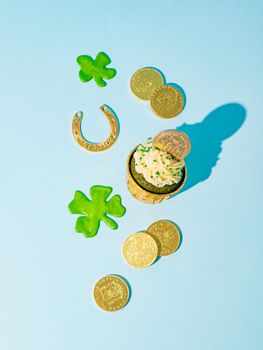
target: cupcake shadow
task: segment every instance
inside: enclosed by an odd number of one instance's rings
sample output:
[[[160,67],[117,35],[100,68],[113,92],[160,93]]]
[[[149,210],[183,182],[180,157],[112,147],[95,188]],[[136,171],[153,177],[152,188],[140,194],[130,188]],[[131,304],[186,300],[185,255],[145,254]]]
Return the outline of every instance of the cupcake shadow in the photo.
[[[202,182],[207,180],[210,176],[220,157],[223,141],[235,134],[242,126],[246,118],[246,109],[241,104],[235,103],[230,103],[218,107],[206,116],[203,121],[193,124],[184,124],[176,129],[183,132],[189,136],[192,145],[191,150],[185,161],[187,169],[187,180],[182,189],[172,197],[173,197],[189,189]]]

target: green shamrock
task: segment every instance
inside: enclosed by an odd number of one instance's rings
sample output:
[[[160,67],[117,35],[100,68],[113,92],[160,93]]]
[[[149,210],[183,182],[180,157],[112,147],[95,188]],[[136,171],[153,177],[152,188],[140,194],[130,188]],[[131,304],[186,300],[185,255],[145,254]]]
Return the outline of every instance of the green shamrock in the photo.
[[[107,216],[107,214],[111,215],[115,217],[120,217],[124,215],[126,211],[125,207],[121,204],[121,197],[118,195],[114,195],[111,199],[107,201],[107,199],[112,192],[112,188],[105,186],[95,185],[90,188],[91,201],[82,191],[76,191],[74,198],[68,205],[69,211],[73,214],[81,214],[82,216],[78,217],[76,222],[75,231],[79,233],[83,233],[85,237],[92,237],[96,235],[99,229],[101,220],[105,222],[111,229],[115,230],[119,227],[116,222]]]
[[[84,55],[78,56],[76,60],[81,68],[79,72],[79,77],[82,82],[88,82],[93,78],[99,87],[103,87],[107,85],[104,79],[112,79],[116,74],[116,70],[112,68],[107,68],[105,67],[111,63],[110,57],[104,52],[99,52],[94,61],[89,55]]]

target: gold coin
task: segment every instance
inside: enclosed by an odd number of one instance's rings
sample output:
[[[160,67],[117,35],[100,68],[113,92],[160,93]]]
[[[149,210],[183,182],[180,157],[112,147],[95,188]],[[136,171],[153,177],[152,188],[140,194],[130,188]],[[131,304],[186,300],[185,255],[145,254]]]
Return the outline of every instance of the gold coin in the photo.
[[[127,303],[129,299],[129,288],[126,282],[121,277],[114,275],[108,275],[98,280],[94,288],[94,298],[96,302],[99,307],[106,311],[111,311],[111,312],[119,310],[124,307]]]
[[[152,141],[153,146],[158,148],[171,154],[177,159],[181,160],[185,158],[190,151],[191,149],[191,144],[188,136],[184,133],[180,131],[172,130],[167,130],[159,133],[153,138],[153,143]]]
[[[179,91],[179,90],[172,86],[168,85],[164,85],[153,92],[150,100],[151,106],[154,112],[159,116],[165,118],[172,118],[176,116],[181,113],[184,107],[184,100],[183,96]]]
[[[165,256],[169,255],[177,250],[180,244],[181,238],[179,231],[176,225],[169,221],[165,220],[161,220],[156,222],[155,222],[148,227],[147,232],[151,237],[153,237],[156,242],[158,246],[158,255],[161,256]]]
[[[156,242],[151,236],[146,233],[142,232],[138,232],[128,237],[125,241],[123,247],[123,254],[124,258],[128,264],[136,268],[145,268],[152,264],[156,259],[158,255],[158,247]]]
[[[130,82],[130,86],[133,93],[138,97],[144,100],[150,100],[152,93],[159,87],[164,85],[164,80],[162,76],[156,69],[148,68],[142,68],[135,72],[132,76]]]

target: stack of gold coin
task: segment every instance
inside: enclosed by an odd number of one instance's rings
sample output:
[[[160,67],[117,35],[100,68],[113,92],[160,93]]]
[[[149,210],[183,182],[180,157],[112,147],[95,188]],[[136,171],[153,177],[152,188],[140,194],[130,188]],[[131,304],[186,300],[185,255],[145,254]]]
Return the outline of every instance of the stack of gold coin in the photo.
[[[142,68],[135,72],[132,76],[130,82],[130,86],[132,91],[135,95],[141,99],[146,100],[150,100],[152,95],[155,90],[164,85],[164,81],[163,77],[161,73],[155,69],[149,68]]]
[[[177,225],[167,220],[160,220],[153,223],[147,228],[146,232],[138,232],[129,236],[125,241],[123,245],[123,256],[127,263],[133,267],[138,268],[146,268],[155,262],[158,256],[166,256],[171,254],[179,248],[181,241],[181,235]],[[129,291],[129,286],[125,279],[116,275],[107,275],[98,280],[94,288],[94,297],[95,301],[100,308],[106,311],[113,312],[121,309],[128,303],[130,294]]]
[[[94,288],[94,297],[95,301],[100,308],[106,311],[110,311],[111,312],[119,310],[127,304],[129,300],[129,287],[126,281],[122,278],[116,275],[108,275],[98,280]]]
[[[173,253],[179,248],[181,241],[181,237],[180,232],[177,226],[173,223],[167,220],[160,220],[156,222],[155,222],[149,226],[146,232],[152,237],[153,237],[157,244],[158,248],[158,256],[165,256],[169,255]]]
[[[175,117],[181,113],[184,107],[184,100],[183,96],[180,91],[176,88],[170,85],[165,85],[155,90],[151,97],[150,103],[153,110],[157,115],[163,118],[171,118]]]
[[[163,118],[172,118],[176,116],[182,112],[185,103],[184,98],[182,94],[179,89],[171,85],[165,83],[163,76],[157,69],[151,68],[141,68],[132,75],[130,82],[130,86],[132,91],[135,95],[141,99],[145,100],[149,100],[152,108],[155,113],[159,116]]]
[[[130,235],[125,241],[123,245],[123,256],[127,263],[133,267],[138,268],[145,268],[151,265],[156,260],[158,256],[166,256],[171,254],[176,251],[179,247],[181,242],[181,237],[180,232],[178,228],[175,224],[170,221],[166,220],[160,220],[155,222],[149,226],[146,232],[140,232]]]
[[[151,236],[144,232],[139,232],[129,236],[125,241],[123,247],[123,254],[124,258],[128,264],[136,268],[145,268],[151,265],[156,259],[158,255],[158,247],[156,241]]]

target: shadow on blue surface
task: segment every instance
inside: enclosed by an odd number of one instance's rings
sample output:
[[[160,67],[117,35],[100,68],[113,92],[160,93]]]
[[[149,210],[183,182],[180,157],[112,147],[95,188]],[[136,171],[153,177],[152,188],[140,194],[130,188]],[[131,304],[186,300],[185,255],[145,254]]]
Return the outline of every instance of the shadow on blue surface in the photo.
[[[193,124],[184,124],[176,129],[186,133],[190,138],[192,147],[190,153],[185,160],[187,168],[187,180],[183,188],[178,194],[183,192],[200,183],[208,179],[219,158],[219,156],[222,151],[222,145],[223,141],[230,137],[240,129],[246,118],[246,110],[241,104],[235,103],[231,103],[220,106],[207,115],[204,120],[199,123]]]

